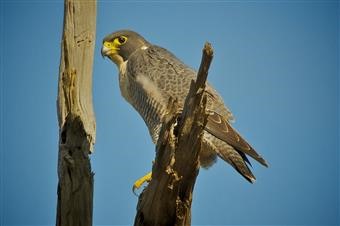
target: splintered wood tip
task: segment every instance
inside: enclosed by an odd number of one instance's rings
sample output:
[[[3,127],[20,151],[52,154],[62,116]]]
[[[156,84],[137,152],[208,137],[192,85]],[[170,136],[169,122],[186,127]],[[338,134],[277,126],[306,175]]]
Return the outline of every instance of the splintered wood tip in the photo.
[[[206,42],[203,49],[203,52],[209,56],[213,57],[211,56],[213,56],[213,49],[211,43],[207,42]]]

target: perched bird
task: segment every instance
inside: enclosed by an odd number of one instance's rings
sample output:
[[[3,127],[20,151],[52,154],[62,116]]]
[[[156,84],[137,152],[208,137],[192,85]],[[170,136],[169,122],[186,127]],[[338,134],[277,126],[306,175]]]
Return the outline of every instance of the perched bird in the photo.
[[[154,143],[156,143],[164,118],[169,97],[176,98],[180,107],[183,107],[185,98],[189,91],[191,81],[196,78],[198,73],[186,65],[170,52],[163,48],[150,43],[136,32],[129,30],[121,30],[106,36],[103,40],[103,45],[101,51],[102,56],[110,59],[117,65],[119,72],[119,84],[122,96],[130,103],[141,116],[147,125],[149,132]],[[224,104],[222,98],[208,82],[206,87],[207,99],[207,103],[208,121],[203,134],[203,146],[199,158],[201,167],[207,168],[215,162],[218,156],[235,168],[242,176],[250,182],[255,182],[255,177],[247,165],[251,165],[247,157],[249,156],[256,160],[264,166],[268,166],[265,160],[231,127],[230,122],[233,118],[232,114]],[[143,179],[150,179],[151,173]]]

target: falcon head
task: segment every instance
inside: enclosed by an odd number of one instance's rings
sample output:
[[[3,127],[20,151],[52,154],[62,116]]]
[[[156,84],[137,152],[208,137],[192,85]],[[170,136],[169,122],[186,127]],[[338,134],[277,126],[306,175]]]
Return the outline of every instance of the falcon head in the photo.
[[[140,49],[144,49],[151,45],[143,37],[135,32],[130,30],[121,30],[110,34],[103,39],[103,43],[101,53],[103,57],[107,57],[113,61],[119,68],[121,64],[129,58],[131,54],[133,54],[136,50]]]

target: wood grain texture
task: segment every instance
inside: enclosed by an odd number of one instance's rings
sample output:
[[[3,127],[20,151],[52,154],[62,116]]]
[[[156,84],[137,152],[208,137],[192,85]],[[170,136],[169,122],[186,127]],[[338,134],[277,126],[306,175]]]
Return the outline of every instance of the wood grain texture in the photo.
[[[64,5],[64,23],[61,47],[61,55],[59,73],[57,108],[59,127],[59,134],[58,175],[59,179],[58,188],[58,197],[56,223],[57,226],[88,226],[92,225],[93,192],[93,175],[90,164],[89,155],[93,150],[93,146],[95,141],[95,120],[92,101],[92,74],[94,51],[96,24],[96,0],[65,0]]]
[[[162,127],[156,148],[156,156],[152,171],[152,179],[149,184],[140,195],[137,207],[137,212],[134,224],[136,226],[145,226],[158,225],[156,226],[175,225],[182,226],[191,224],[191,211],[192,195],[196,179],[199,172],[199,153],[201,149],[203,130],[207,122],[207,114],[205,113],[206,103],[206,98],[204,90],[209,68],[213,55],[213,51],[209,43],[204,46],[202,59],[196,82],[192,80],[189,93],[186,98],[183,110],[180,114],[177,107],[176,100],[170,100],[167,109],[168,112],[166,121]]]

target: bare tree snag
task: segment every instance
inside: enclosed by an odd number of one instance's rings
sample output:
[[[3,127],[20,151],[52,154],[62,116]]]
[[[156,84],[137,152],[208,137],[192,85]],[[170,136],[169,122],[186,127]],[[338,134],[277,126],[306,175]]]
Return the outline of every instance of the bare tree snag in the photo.
[[[59,74],[57,109],[59,125],[59,134],[58,175],[59,179],[58,188],[58,197],[56,221],[56,226],[92,226],[93,197],[93,174],[91,170],[89,155],[92,151],[95,140],[95,120],[92,102],[92,74],[95,40],[96,18],[96,0],[65,0],[64,5],[64,23],[61,47],[61,56]]]
[[[189,93],[186,98],[182,113],[178,115],[178,109],[176,104],[176,100],[170,100],[168,106],[168,112],[166,122],[162,127],[156,149],[156,157],[152,172],[152,179],[149,184],[140,195],[137,207],[137,212],[134,224],[136,226],[166,226],[170,225],[183,226],[191,225],[191,211],[192,195],[196,178],[199,172],[199,155],[201,146],[203,131],[207,121],[207,116],[205,112],[206,102],[206,98],[204,91],[209,68],[213,55],[213,50],[210,44],[206,43],[204,47],[202,59],[196,82],[192,81]]]

